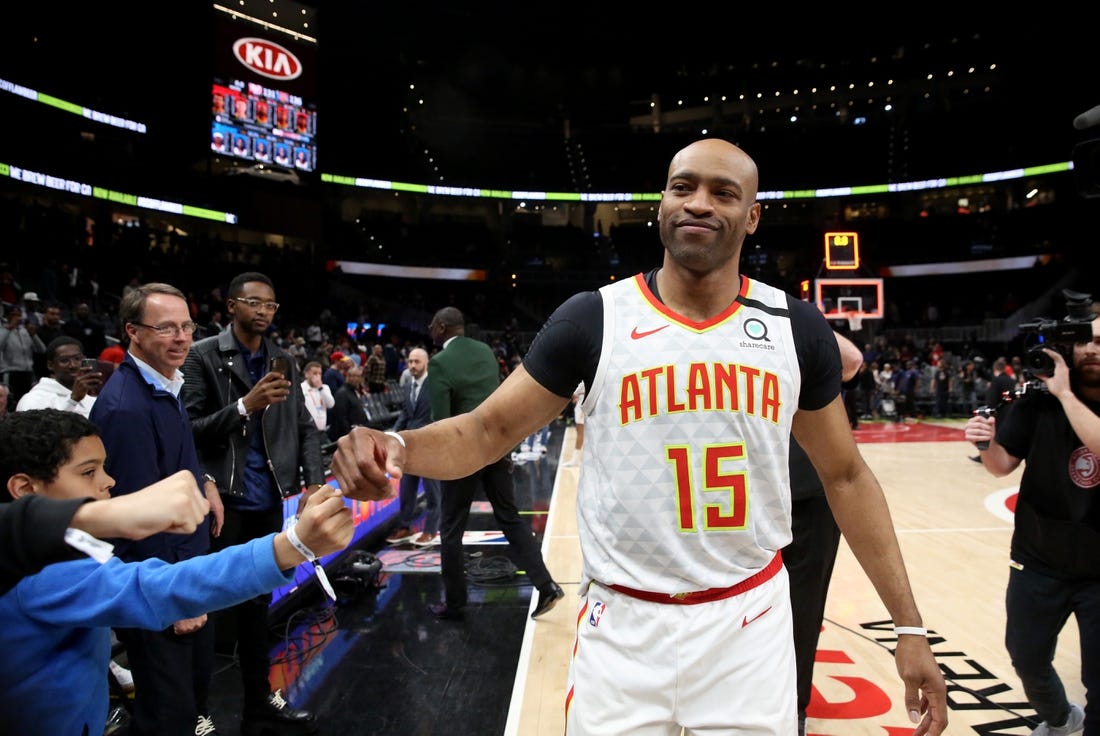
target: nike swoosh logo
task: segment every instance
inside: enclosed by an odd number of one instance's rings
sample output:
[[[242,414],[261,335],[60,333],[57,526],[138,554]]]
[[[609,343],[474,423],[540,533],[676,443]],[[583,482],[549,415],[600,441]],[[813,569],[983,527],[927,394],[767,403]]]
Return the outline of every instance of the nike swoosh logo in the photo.
[[[670,326],[666,324],[654,329],[646,331],[639,331],[636,325],[630,335],[632,339],[637,340],[653,334]]]
[[[771,606],[766,609],[752,618],[753,619],[748,619],[747,617],[743,617],[742,628],[747,626],[763,616],[771,610]]]

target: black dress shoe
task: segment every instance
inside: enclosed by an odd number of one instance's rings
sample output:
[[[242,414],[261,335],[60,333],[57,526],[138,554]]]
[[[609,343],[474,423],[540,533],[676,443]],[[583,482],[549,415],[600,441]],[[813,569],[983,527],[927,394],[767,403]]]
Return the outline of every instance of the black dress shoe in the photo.
[[[445,603],[439,603],[437,604],[430,604],[427,606],[428,610],[432,615],[441,620],[447,620],[458,621],[464,619],[464,613],[463,609],[450,607]]]
[[[270,694],[263,704],[245,708],[241,726],[242,736],[266,736],[270,734],[281,735],[308,736],[319,732],[314,714],[310,711],[291,708],[283,696],[281,690],[277,690]]]
[[[536,618],[550,610],[565,595],[563,590],[557,583],[552,582],[543,589],[540,589],[536,606],[530,618]]]

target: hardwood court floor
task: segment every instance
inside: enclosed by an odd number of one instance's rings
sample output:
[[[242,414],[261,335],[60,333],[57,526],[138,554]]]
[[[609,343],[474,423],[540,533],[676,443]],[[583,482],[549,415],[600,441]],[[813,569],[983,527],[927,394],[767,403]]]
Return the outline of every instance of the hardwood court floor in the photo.
[[[429,561],[423,573],[384,573],[374,587],[329,608],[304,607],[301,618],[283,623],[273,680],[286,682],[292,704],[313,708],[321,718],[323,734],[370,735],[449,733],[458,736],[561,736],[564,732],[565,685],[574,632],[580,565],[574,506],[578,469],[561,465],[572,455],[573,429],[554,424],[548,456],[515,468],[517,501],[540,538],[548,566],[568,596],[537,622],[529,618],[532,590],[521,570],[470,585],[471,605],[463,622],[439,622],[426,613],[425,604],[439,600],[441,584]],[[863,423],[856,433],[861,451],[884,488],[925,626],[934,633],[933,650],[949,681],[950,734],[1028,735],[1034,713],[1027,705],[1003,647],[1003,598],[1012,521],[1009,507],[1021,472],[996,480],[970,458],[976,451],[962,439],[961,425]],[[893,636],[885,609],[842,540],[827,605],[815,674],[815,696],[810,708],[809,733],[830,736],[902,736],[911,732],[892,655]],[[212,693],[212,711],[220,733],[236,734],[239,720],[239,673],[225,656]],[[1077,631],[1072,620],[1062,635],[1056,663],[1072,701],[1083,704]],[[508,559],[506,546],[471,545],[467,568],[479,575]],[[488,532],[495,529],[491,514],[474,513],[469,529]],[[366,539],[366,548],[384,556],[384,539]]]

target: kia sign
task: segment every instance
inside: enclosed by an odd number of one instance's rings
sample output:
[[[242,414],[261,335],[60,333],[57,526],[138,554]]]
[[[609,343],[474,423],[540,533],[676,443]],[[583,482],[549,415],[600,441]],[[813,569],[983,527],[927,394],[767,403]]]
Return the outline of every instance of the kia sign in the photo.
[[[306,107],[317,102],[317,44],[268,31],[242,20],[233,21],[222,13],[215,13],[211,42],[213,76],[228,84],[237,79],[247,83],[258,83],[302,97]]]
[[[233,52],[238,61],[252,71],[267,78],[284,81],[294,80],[302,74],[302,65],[299,59],[288,49],[269,40],[253,37],[245,37],[234,41]]]

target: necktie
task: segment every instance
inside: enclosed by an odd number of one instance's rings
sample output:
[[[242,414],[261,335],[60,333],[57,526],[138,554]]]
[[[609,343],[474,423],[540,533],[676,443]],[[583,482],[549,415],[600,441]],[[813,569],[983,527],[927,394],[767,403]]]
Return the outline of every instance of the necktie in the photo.
[[[415,406],[417,400],[419,389],[419,381],[414,381],[412,386],[411,399],[411,403]]]

